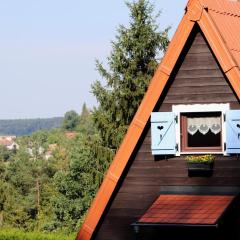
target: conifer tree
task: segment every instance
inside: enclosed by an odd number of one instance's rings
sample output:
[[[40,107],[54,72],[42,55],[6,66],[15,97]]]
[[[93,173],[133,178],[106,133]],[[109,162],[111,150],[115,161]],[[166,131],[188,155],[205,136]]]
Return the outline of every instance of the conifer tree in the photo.
[[[167,28],[162,32],[157,31],[156,17],[153,16],[153,6],[146,0],[139,0],[136,2],[126,4],[130,10],[130,27],[120,26],[116,40],[113,44],[113,49],[108,60],[109,66],[107,71],[100,62],[97,62],[97,67],[100,74],[106,81],[106,86],[101,84],[98,80],[92,87],[93,92],[99,103],[99,107],[92,112],[88,112],[85,104],[79,118],[78,133],[77,137],[66,150],[69,161],[69,168],[55,174],[54,181],[58,194],[54,202],[55,224],[63,229],[68,226],[72,230],[81,224],[87,209],[102,181],[105,172],[131,120],[139,105],[157,65],[157,58],[159,51],[164,51],[168,45]],[[93,116],[95,124],[91,121]]]
[[[85,133],[92,134],[94,133],[94,128],[92,118],[90,111],[87,107],[86,103],[84,103],[82,107],[82,110],[80,115],[79,116],[79,121],[78,125],[76,129],[77,131],[82,133],[83,134],[87,134]],[[93,131],[89,132],[89,130],[90,129]]]
[[[154,15],[154,6],[147,0],[140,0],[126,3],[130,11],[130,21],[129,28],[121,25],[118,29],[115,41],[112,44],[112,50],[108,59],[108,68],[106,68],[98,60],[96,64],[97,69],[101,77],[106,81],[103,85],[100,81],[96,81],[92,86],[93,93],[97,99],[99,107],[94,110],[93,115],[96,126],[103,141],[104,146],[116,150],[118,147],[142,99],[157,66],[157,58],[161,51],[165,51],[169,42],[168,37],[168,28],[162,31],[158,31],[158,26],[157,21],[159,14]]]

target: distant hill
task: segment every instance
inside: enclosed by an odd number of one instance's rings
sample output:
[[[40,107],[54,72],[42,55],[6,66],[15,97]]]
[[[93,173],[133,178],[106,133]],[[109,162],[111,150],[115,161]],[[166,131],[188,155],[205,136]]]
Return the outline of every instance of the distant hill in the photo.
[[[61,126],[63,119],[63,117],[53,117],[55,118],[37,119],[26,119],[6,120],[0,120],[0,135],[17,135],[15,136],[29,135],[39,130],[47,130],[55,128],[59,128]]]

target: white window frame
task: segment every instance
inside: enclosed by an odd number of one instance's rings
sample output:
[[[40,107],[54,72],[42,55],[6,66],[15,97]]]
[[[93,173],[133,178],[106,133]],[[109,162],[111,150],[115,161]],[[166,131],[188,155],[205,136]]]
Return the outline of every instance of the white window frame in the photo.
[[[230,108],[230,104],[228,103],[226,104],[202,104],[182,105],[174,105],[172,106],[172,110],[177,117],[178,120],[175,126],[176,130],[176,142],[178,145],[178,151],[176,152],[176,156],[180,156],[182,154],[201,154],[205,153],[212,154],[220,154],[227,155],[225,150],[224,149],[224,144],[226,141],[226,123],[224,120],[224,116],[226,113]],[[182,152],[181,150],[180,121],[180,115],[183,113],[195,113],[198,112],[221,112],[222,120],[222,151],[220,152]]]

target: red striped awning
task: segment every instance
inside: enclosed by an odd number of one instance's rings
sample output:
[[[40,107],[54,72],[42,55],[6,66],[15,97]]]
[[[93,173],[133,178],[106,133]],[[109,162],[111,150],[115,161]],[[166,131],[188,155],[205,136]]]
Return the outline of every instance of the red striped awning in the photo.
[[[218,220],[234,199],[234,196],[222,195],[215,196],[201,195],[160,195],[160,196],[139,220],[138,223],[170,224],[201,225],[211,225],[216,224]]]

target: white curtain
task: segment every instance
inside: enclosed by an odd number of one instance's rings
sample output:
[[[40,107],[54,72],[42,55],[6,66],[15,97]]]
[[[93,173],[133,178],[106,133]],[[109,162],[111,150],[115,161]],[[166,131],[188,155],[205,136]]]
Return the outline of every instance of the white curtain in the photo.
[[[198,131],[204,135],[208,133],[210,131],[215,134],[219,134],[217,133],[221,132],[221,121],[220,117],[206,117],[201,118],[187,118],[187,125],[188,133],[192,135],[193,135]]]

